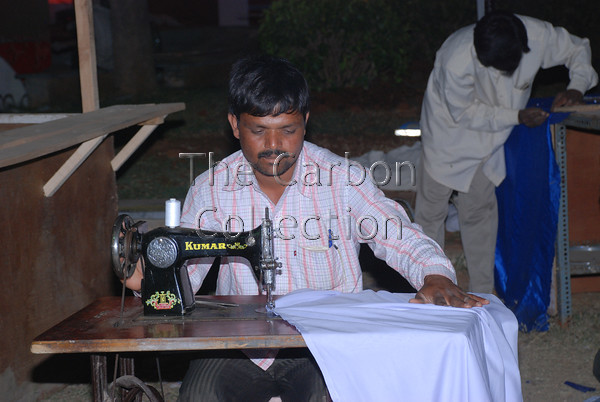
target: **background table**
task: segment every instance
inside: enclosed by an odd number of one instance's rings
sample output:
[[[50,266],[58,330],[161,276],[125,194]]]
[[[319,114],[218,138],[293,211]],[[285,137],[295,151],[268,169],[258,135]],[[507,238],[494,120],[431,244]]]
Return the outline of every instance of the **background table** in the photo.
[[[570,320],[572,313],[571,290],[571,269],[569,227],[568,194],[567,169],[567,127],[573,127],[596,133],[600,130],[600,111],[573,113],[560,123],[555,125],[555,150],[557,162],[560,170],[561,180],[561,195],[558,221],[557,244],[556,256],[557,260],[557,292],[558,312],[561,323],[565,324]]]

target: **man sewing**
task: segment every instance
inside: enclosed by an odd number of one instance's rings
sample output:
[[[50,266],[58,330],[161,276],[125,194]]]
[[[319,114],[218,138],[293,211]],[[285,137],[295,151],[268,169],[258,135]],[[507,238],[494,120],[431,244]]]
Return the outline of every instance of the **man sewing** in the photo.
[[[405,212],[397,203],[387,198],[366,176],[363,168],[304,140],[309,114],[309,90],[303,75],[290,63],[281,59],[265,56],[240,60],[232,68],[229,85],[229,121],[234,135],[240,142],[241,150],[225,158],[196,179],[189,191],[182,210],[181,226],[208,230],[237,232],[252,229],[260,224],[266,207],[274,224],[274,254],[282,264],[281,273],[276,276],[275,294],[285,294],[298,289],[329,289],[345,292],[362,291],[362,275],[358,257],[360,243],[367,243],[379,257],[405,277],[418,291],[412,302],[471,308],[487,304],[487,300],[465,292],[457,286],[453,267],[439,246],[410,221]],[[285,401],[318,401],[327,399],[327,391],[320,370],[307,350],[251,350],[227,352],[217,358],[193,360],[180,388],[180,401],[225,401],[230,400],[267,401],[276,395]],[[260,293],[257,282],[247,261],[238,257],[222,257],[215,294],[228,295]],[[212,259],[189,260],[187,266],[193,290],[197,291],[211,267]],[[139,289],[142,273],[140,269],[126,283],[133,289]]]
[[[424,98],[421,115],[422,162],[417,181],[415,221],[422,226],[425,233],[444,247],[445,224],[450,199],[457,209],[462,242],[469,274],[469,291],[492,294],[494,287],[494,261],[498,221],[495,187],[503,181],[506,171],[503,146],[514,126],[520,123],[534,128],[547,120],[548,112],[536,107],[526,108],[532,89],[533,80],[539,69],[562,65],[569,69],[570,81],[566,91],[559,93],[553,101],[553,107],[582,103],[583,94],[597,83],[598,77],[591,65],[591,52],[588,40],[571,35],[565,29],[554,27],[547,22],[502,11],[495,11],[484,16],[478,23],[458,30],[447,39],[437,53],[433,71],[430,76]]]

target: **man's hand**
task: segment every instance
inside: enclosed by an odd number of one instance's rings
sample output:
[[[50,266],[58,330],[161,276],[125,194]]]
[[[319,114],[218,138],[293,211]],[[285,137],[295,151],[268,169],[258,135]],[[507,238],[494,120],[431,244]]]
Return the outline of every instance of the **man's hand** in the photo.
[[[583,104],[583,94],[577,90],[571,89],[558,93],[555,97],[551,109],[552,110],[558,107],[566,106],[570,106],[579,104]]]
[[[536,127],[540,125],[545,122],[549,115],[549,113],[539,108],[531,107],[519,111],[518,115],[519,123],[524,125],[528,127]]]
[[[475,295],[466,293],[457,286],[449,279],[441,275],[426,275],[423,287],[419,290],[414,298],[409,301],[412,303],[429,304],[444,305],[463,308],[480,307],[485,304],[489,304],[489,300],[480,297]]]
[[[127,278],[126,283],[126,287],[134,291],[141,292],[141,283],[144,276],[143,271],[141,257],[137,262],[136,268],[131,277]],[[120,281],[123,282],[123,280]]]

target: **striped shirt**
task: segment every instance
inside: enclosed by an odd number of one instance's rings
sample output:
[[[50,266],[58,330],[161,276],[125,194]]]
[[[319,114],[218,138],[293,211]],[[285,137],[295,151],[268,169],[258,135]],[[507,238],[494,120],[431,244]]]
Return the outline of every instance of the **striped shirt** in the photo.
[[[377,257],[383,260],[408,280],[415,289],[420,289],[427,274],[441,274],[456,282],[454,269],[440,247],[423,233],[419,226],[411,222],[400,205],[384,196],[383,192],[377,188],[367,170],[357,163],[336,155],[306,141],[295,166],[294,176],[276,205],[262,192],[251,171],[251,167],[240,150],[229,156],[196,178],[186,197],[182,211],[181,226],[216,231],[248,231],[259,225],[267,207],[275,231],[274,254],[282,264],[281,274],[276,276],[274,294],[285,294],[298,289],[335,290],[343,292],[358,292],[362,290],[362,273],[358,257],[361,243],[367,243]],[[223,257],[217,281],[216,295],[260,295],[259,286],[248,261],[240,257]],[[212,258],[188,261],[188,270],[193,290],[199,289],[212,264]],[[256,361],[264,369],[273,361],[269,358],[263,362]]]

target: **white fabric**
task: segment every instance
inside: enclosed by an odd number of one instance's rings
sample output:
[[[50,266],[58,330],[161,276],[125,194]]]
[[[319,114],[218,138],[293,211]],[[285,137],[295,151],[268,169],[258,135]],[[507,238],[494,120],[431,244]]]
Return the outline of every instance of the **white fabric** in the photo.
[[[569,68],[570,78],[568,89],[576,89],[583,93],[598,83],[598,77],[591,65],[591,52],[588,40],[571,35],[564,29],[533,18],[519,16],[526,27],[530,52],[523,55],[520,65],[511,77],[503,75],[496,69],[484,67],[477,58],[473,43],[474,24],[461,29],[452,34],[437,52],[433,70],[430,76],[424,98],[420,124],[424,158],[424,168],[438,182],[457,191],[467,192],[471,181],[479,164],[485,160],[484,173],[497,187],[505,177],[505,165],[503,145],[514,126],[518,124],[518,111],[526,106],[531,93],[533,81],[539,69],[560,65],[564,65]]]
[[[422,152],[421,141],[417,141],[411,146],[403,146],[393,149],[386,153],[380,150],[372,150],[358,157],[351,158],[366,167],[373,175],[373,179],[377,186],[384,191],[416,191],[416,177]],[[385,166],[389,167],[389,174],[386,170]]]
[[[518,324],[514,315],[494,295],[480,295],[490,300],[490,305],[469,309],[407,303],[414,294],[394,294],[384,291],[375,292],[368,290],[353,294],[344,294],[334,291],[299,290],[277,299],[275,312],[298,329],[318,364],[334,401],[462,401],[522,401],[517,345]]]
[[[25,87],[20,79],[16,78],[16,74],[13,68],[0,56],[0,112],[9,112],[11,107],[23,107],[28,106]]]
[[[411,146],[402,146],[394,149],[386,153],[380,150],[373,150],[353,159],[367,168],[373,170],[374,174],[374,180],[379,183],[384,183],[386,179],[385,174],[385,170],[379,168],[371,169],[382,161],[392,168],[391,179],[382,185],[377,186],[384,191],[416,191],[416,184],[413,180],[418,174],[422,173],[418,171],[422,150],[421,141],[417,141]],[[458,212],[453,204],[449,204],[445,227],[447,232],[457,232],[460,230],[458,218]],[[405,167],[399,168],[400,178],[398,178],[396,167],[396,163],[405,163]]]

